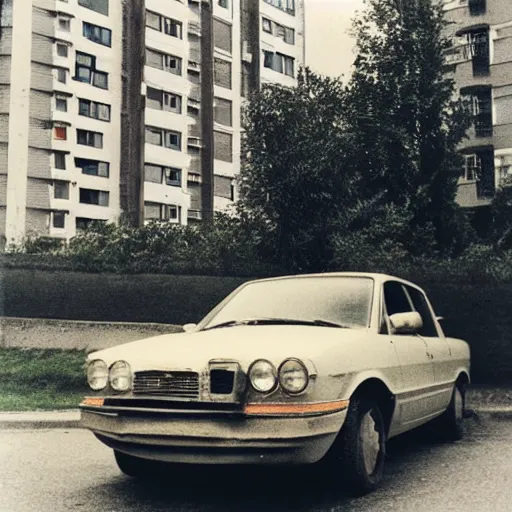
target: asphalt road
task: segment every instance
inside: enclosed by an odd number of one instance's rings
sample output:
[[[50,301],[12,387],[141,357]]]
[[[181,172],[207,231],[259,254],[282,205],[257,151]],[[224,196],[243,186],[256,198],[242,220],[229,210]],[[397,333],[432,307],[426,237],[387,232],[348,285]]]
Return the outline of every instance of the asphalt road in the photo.
[[[385,480],[380,490],[366,497],[357,499],[326,491],[319,483],[323,474],[317,471],[289,469],[213,468],[188,467],[177,479],[168,474],[161,480],[149,483],[138,482],[120,474],[109,449],[100,444],[91,433],[81,430],[0,430],[0,512],[66,512],[73,511],[96,512],[209,511],[283,511],[420,512],[479,511],[512,512],[512,419],[496,420],[481,418],[468,420],[468,434],[464,440],[455,444],[434,444],[423,434],[408,435],[390,443]]]

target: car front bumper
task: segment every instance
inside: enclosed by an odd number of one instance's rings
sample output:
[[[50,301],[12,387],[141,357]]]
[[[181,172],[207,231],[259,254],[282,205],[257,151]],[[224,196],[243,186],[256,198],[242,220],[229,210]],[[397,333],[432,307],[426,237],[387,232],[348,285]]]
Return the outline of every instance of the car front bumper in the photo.
[[[327,453],[345,420],[347,410],[311,415],[300,415],[283,417],[236,414],[217,414],[210,412],[193,413],[184,411],[175,413],[152,411],[103,410],[99,407],[81,407],[81,425],[90,430],[104,443],[111,448],[138,457],[168,462],[206,464],[305,464],[317,462]]]

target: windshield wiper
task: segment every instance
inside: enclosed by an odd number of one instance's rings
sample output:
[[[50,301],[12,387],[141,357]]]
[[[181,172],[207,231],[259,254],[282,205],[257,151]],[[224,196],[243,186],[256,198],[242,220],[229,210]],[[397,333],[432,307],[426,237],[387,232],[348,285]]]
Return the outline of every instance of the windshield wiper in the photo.
[[[255,319],[239,320],[232,320],[220,323],[210,327],[206,327],[204,330],[209,330],[217,328],[245,325],[303,325],[316,326],[340,328],[351,328],[351,326],[337,323],[321,319],[309,320],[282,318],[253,318]]]

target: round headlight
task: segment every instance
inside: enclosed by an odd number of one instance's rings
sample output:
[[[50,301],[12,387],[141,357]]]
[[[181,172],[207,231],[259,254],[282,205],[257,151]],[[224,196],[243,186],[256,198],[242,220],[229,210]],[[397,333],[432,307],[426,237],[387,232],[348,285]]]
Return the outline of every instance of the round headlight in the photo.
[[[251,366],[248,373],[250,382],[253,388],[258,392],[267,393],[273,390],[277,383],[277,373],[275,368],[269,361],[263,360],[256,360]]]
[[[132,379],[131,369],[129,364],[124,361],[117,361],[111,366],[109,376],[109,381],[112,388],[116,391],[122,392],[127,391],[131,389]]]
[[[95,391],[99,391],[105,388],[108,382],[108,369],[107,365],[104,361],[100,360],[93,360],[88,364],[87,371],[87,378],[88,384],[91,389]]]
[[[300,393],[306,389],[309,381],[309,376],[306,367],[301,361],[294,359],[289,359],[283,362],[279,370],[279,381],[282,388],[289,393],[295,394]]]

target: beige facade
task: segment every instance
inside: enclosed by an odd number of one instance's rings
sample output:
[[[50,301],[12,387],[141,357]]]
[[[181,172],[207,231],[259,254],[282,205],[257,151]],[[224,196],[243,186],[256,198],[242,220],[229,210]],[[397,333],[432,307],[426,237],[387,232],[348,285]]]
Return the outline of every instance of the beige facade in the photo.
[[[212,217],[214,211],[225,209],[236,196],[234,180],[240,169],[241,109],[248,92],[266,81],[294,87],[298,68],[304,63],[304,0],[130,0],[126,3],[112,0],[2,0],[1,4],[0,61],[0,235],[3,245],[17,244],[30,235],[69,239],[93,220],[116,222],[125,214],[133,223],[157,219],[183,224]],[[143,65],[137,65],[139,55]]]
[[[489,204],[498,188],[512,183],[512,10],[508,0],[445,0],[446,17],[451,23],[451,28],[454,45],[447,57],[447,72],[454,78],[458,91],[471,101],[475,122],[461,148],[465,159],[465,165],[460,179],[457,200],[462,206],[473,207]]]

